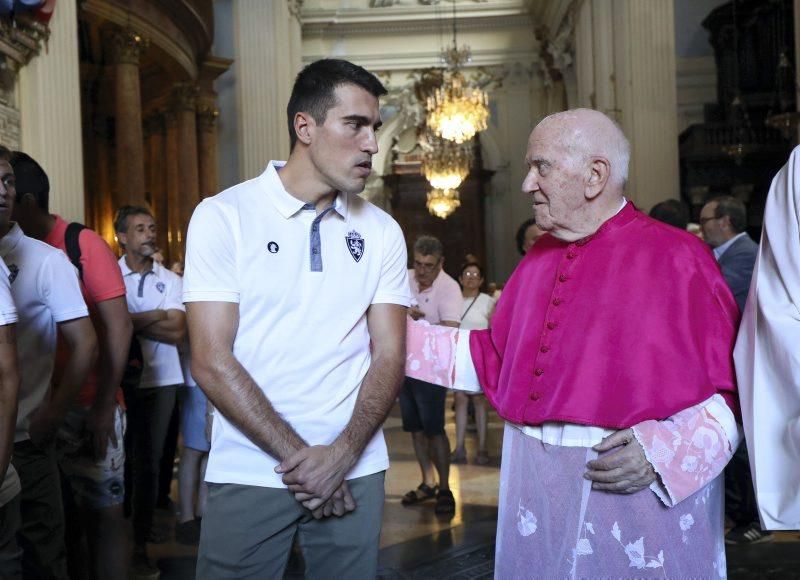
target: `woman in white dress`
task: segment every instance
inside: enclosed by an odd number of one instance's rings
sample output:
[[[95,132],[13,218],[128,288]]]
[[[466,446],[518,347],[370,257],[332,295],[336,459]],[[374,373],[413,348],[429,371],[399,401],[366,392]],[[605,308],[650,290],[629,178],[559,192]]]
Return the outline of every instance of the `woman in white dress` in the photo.
[[[469,330],[487,328],[496,302],[487,294],[480,292],[484,279],[481,267],[477,263],[471,262],[463,265],[459,279],[462,288],[463,304],[460,328]],[[466,463],[465,437],[469,398],[473,398],[478,438],[478,452],[475,460],[477,464],[484,465],[490,461],[486,447],[487,423],[487,403],[482,395],[470,395],[460,391],[455,391],[456,433],[457,443],[451,457],[451,463]]]

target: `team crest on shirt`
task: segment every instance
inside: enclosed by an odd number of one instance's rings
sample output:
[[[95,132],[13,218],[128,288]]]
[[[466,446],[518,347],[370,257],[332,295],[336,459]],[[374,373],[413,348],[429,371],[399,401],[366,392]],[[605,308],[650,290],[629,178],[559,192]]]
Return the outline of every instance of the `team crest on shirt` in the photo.
[[[365,248],[365,241],[357,231],[353,230],[346,235],[346,241],[348,249],[351,255],[356,262],[358,263],[363,256]]]
[[[158,282],[155,287],[159,292],[163,294],[165,290],[165,284],[162,282]]]
[[[13,283],[18,275],[19,271],[18,265],[14,264],[10,264],[6,267],[8,267],[9,273],[8,277],[9,283]]]

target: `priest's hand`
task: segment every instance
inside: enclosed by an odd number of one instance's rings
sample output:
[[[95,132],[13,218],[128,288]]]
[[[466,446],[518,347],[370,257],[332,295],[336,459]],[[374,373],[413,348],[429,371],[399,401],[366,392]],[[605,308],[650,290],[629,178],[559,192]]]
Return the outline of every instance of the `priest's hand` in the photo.
[[[647,460],[643,449],[636,439],[631,428],[615,432],[593,447],[599,453],[616,450],[587,463],[587,470],[583,477],[592,481],[592,489],[631,495],[649,486],[656,478],[656,473],[652,466]]]

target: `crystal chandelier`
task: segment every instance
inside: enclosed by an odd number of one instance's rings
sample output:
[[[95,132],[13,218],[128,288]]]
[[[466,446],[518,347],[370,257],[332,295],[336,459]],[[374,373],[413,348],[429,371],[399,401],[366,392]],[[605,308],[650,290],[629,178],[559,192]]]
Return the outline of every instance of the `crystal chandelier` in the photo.
[[[443,61],[449,65],[443,76],[443,83],[427,99],[427,125],[440,137],[460,144],[470,140],[476,133],[486,129],[489,115],[488,98],[485,92],[477,87],[471,87],[459,70],[460,65],[470,61],[470,51],[468,46],[458,49],[456,38],[456,3],[453,2],[453,45],[442,53]]]
[[[461,204],[457,190],[447,189],[434,189],[428,192],[426,206],[431,214],[444,220],[457,209]]]
[[[433,188],[444,190],[454,190],[458,188],[469,173],[472,160],[472,151],[470,145],[460,145],[450,141],[432,138],[430,148],[424,154],[422,162],[422,170],[425,177]]]

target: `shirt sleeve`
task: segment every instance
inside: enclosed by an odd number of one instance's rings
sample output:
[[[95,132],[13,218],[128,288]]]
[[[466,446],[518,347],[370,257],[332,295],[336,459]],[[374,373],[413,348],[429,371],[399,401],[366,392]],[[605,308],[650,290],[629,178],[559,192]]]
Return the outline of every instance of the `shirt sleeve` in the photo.
[[[6,325],[18,322],[18,315],[11,291],[9,276],[10,272],[4,262],[0,259],[0,325]]]
[[[224,207],[218,202],[206,200],[198,205],[191,219],[188,230],[185,270],[183,282],[183,302],[211,301],[230,302],[238,303],[240,298],[237,259],[237,229],[224,213]]]
[[[182,299],[183,289],[183,285],[181,277],[167,270],[172,276],[169,276],[170,280],[168,286],[168,291],[164,303],[164,310],[177,309],[175,310],[185,311]]]
[[[116,258],[108,245],[97,233],[90,229],[85,229],[80,232],[79,241],[81,252],[81,263],[83,267],[83,281],[87,294],[95,303],[119,297],[125,295],[126,291],[120,268]]]
[[[461,314],[463,307],[463,297],[459,286],[457,282],[450,278],[447,285],[442,288],[443,297],[439,301],[439,321],[446,321],[459,323],[461,319]]]
[[[54,249],[45,259],[40,270],[37,285],[38,290],[54,319],[58,323],[88,316],[88,310],[83,298],[76,269],[63,252]]]
[[[395,304],[408,307],[411,303],[411,299],[407,268],[407,255],[405,243],[400,227],[394,220],[390,220],[384,230],[383,255],[380,280],[372,304],[383,303]]]

